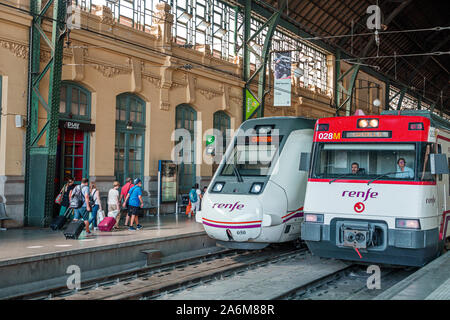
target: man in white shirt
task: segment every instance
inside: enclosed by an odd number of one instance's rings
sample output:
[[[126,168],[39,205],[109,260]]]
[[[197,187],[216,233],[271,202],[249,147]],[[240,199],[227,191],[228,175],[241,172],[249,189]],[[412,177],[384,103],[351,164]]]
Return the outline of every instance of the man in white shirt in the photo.
[[[120,218],[121,216],[120,211],[119,192],[118,190],[120,186],[120,184],[118,181],[114,181],[113,186],[113,188],[109,190],[107,204],[108,202],[108,214],[109,216],[111,212],[117,212],[114,217],[116,219],[116,223],[114,227],[114,229],[118,229]]]

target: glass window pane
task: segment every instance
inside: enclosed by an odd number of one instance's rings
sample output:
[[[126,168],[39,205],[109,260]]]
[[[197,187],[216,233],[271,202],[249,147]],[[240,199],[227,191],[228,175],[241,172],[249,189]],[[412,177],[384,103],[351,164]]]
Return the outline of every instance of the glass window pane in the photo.
[[[70,112],[73,114],[78,115],[79,113],[79,105],[78,107],[79,101],[79,92],[77,88],[72,88],[71,106],[71,108]]]
[[[82,169],[83,167],[83,157],[81,156],[78,156],[74,157],[74,168],[77,168]]]
[[[87,114],[87,105],[85,104],[80,104],[79,107],[80,107],[79,111],[79,115],[84,116],[88,115]]]
[[[141,163],[140,161],[136,161],[135,164],[135,174],[136,176],[140,176],[141,174]]]

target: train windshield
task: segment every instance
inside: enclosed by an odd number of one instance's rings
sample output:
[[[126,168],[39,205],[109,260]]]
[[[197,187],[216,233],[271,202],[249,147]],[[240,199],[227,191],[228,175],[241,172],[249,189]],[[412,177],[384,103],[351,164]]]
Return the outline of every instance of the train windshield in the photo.
[[[416,143],[394,144],[355,143],[337,144],[319,143],[317,150],[315,164],[313,168],[313,177],[317,178],[344,179],[358,179],[365,180],[369,179],[396,180],[412,180],[416,178]],[[419,149],[422,149],[419,144]]]
[[[237,141],[234,145],[232,152],[230,153],[222,170],[220,175],[227,176],[236,175],[235,168],[241,176],[267,176],[269,172],[272,162],[277,154],[280,138],[276,136],[273,140],[271,139],[262,141],[258,141],[254,136],[241,141]]]

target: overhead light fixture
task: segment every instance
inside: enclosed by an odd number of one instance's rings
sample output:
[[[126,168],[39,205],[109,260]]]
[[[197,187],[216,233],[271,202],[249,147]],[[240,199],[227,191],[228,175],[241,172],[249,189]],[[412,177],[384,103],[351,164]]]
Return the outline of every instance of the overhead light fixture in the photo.
[[[202,19],[200,23],[197,25],[197,29],[201,31],[205,31],[211,24],[211,23],[206,21]]]
[[[192,19],[192,15],[186,12],[183,12],[177,19],[178,22],[185,24],[191,19]]]

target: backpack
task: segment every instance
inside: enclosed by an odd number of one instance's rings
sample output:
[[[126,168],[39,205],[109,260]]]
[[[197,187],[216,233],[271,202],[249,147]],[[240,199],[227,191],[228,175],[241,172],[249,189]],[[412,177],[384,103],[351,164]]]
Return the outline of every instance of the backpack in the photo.
[[[89,204],[91,208],[95,205],[95,200],[94,196],[97,191],[97,189],[93,189],[94,192],[90,192],[89,195]]]
[[[72,197],[70,201],[70,208],[72,208],[76,209],[81,208],[84,202],[84,198],[82,192],[82,187],[81,185],[77,185],[73,190],[72,195]]]
[[[198,199],[197,194],[195,189],[192,189],[189,194],[190,201],[195,203],[196,201],[197,203]]]

